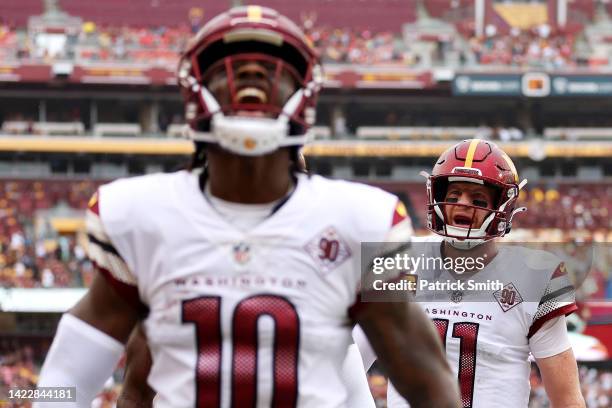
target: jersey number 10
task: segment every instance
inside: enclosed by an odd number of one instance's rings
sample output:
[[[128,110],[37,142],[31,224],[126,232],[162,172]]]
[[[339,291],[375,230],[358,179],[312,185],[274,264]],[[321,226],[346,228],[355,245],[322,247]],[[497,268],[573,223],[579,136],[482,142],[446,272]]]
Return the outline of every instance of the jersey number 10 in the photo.
[[[257,387],[258,319],[267,314],[274,322],[273,381],[272,408],[294,407],[297,401],[298,376],[299,320],[295,307],[285,298],[273,295],[256,295],[245,299],[238,303],[233,311],[232,322],[232,334],[233,352],[232,356],[231,407],[255,407],[257,400]],[[198,356],[196,366],[196,406],[202,408],[217,407],[221,406],[221,369],[222,359],[221,298],[217,296],[206,296],[183,301],[182,306],[182,322],[193,323],[195,327]]]

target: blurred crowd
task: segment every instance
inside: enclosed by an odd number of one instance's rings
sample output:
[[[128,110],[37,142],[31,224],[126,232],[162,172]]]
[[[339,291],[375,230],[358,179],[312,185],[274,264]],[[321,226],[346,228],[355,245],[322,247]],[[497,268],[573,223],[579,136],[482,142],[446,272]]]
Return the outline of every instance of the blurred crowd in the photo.
[[[87,258],[84,247],[75,242],[73,237],[62,236],[55,239],[35,240],[26,239],[20,232],[14,232],[11,237],[11,244],[0,255],[0,287],[43,288],[88,287],[93,277],[94,270],[92,264]]]
[[[15,348],[11,351],[4,351],[0,356],[0,395],[7,396],[10,388],[30,389],[34,388],[38,380],[39,367],[35,364],[33,348],[29,346],[24,346]],[[0,400],[1,404],[4,401]]]
[[[600,230],[612,230],[612,224],[612,186],[608,184],[561,184],[563,185],[537,186],[521,191],[519,198],[519,205],[527,207],[528,211],[517,217],[517,224],[522,227],[537,228],[547,228]]]
[[[72,234],[60,234],[52,225],[55,219],[64,222],[83,218],[88,199],[94,194],[98,184],[90,181],[60,182],[49,182],[14,180],[0,182],[0,287],[78,287],[87,286],[91,280],[93,268],[86,256],[85,250],[84,237]],[[74,218],[66,217],[67,214]]]
[[[0,287],[44,288],[57,287],[88,287],[94,273],[93,266],[86,256],[87,239],[83,232],[82,221],[89,197],[95,192],[99,182],[50,180],[44,181],[13,180],[0,182]],[[554,242],[565,237],[555,235],[550,229],[557,228],[560,233],[564,231],[583,231],[587,234],[595,234],[601,230],[612,230],[612,221],[608,215],[612,210],[612,185],[582,184],[562,184],[546,186],[534,186],[521,192],[518,204],[528,207],[528,211],[517,216],[515,228],[536,228],[528,231],[549,231],[540,240],[546,242]],[[576,279],[579,299],[601,299],[612,298],[612,250],[607,249],[588,270],[579,266]],[[578,258],[580,246],[563,248],[567,255]],[[518,239],[525,239],[518,229],[510,235]],[[559,244],[551,244],[552,248],[545,248],[553,252],[562,249]],[[415,192],[411,200],[425,200]]]
[[[6,350],[0,353],[0,395],[7,395],[10,388],[33,389],[37,381],[43,352],[38,357],[30,345],[21,345],[10,351]],[[587,408],[608,408],[612,403],[612,371],[585,366],[580,366],[579,371],[582,392],[587,403]],[[92,408],[114,408],[121,388],[122,369],[124,365],[123,358],[114,376],[105,385],[104,389],[93,402]],[[550,408],[550,403],[545,392],[541,377],[535,365],[533,364],[530,378],[531,390],[529,408]],[[368,374],[368,382],[377,408],[386,408],[386,401],[387,379],[375,368]],[[6,408],[15,408],[19,405],[9,403]]]
[[[373,32],[369,30],[361,30],[344,28],[314,27],[305,31],[307,35],[319,51],[324,62],[333,63],[368,64],[375,64],[399,62],[412,63],[407,56],[405,43],[398,34],[390,32]]]
[[[68,35],[65,42],[55,47],[37,45],[35,40],[0,23],[0,55],[8,59],[27,59],[31,58],[48,62],[67,59],[83,62],[119,62],[142,63],[153,65],[175,65],[179,55],[193,34],[193,28],[188,25],[173,27],[154,27],[150,28],[122,26],[99,26],[89,22],[84,24],[81,32],[74,35]],[[410,62],[405,54],[406,46],[399,34],[390,32],[376,32],[346,28],[332,27],[313,27],[306,30],[307,36],[320,53],[324,62],[366,64]]]
[[[173,28],[166,27],[152,28],[112,27],[97,27],[92,23],[88,23],[78,39],[75,49],[77,60],[100,61],[126,61],[138,63],[147,63],[159,65],[166,63],[175,63],[178,55],[185,47],[191,33],[189,27],[185,26]]]
[[[179,54],[203,20],[189,20],[182,25],[153,27],[103,26],[88,21],[83,24],[80,32],[66,35],[66,40],[33,38],[24,32],[2,24],[0,19],[0,55],[6,59],[25,59],[32,58],[49,62],[56,60],[70,59],[79,62],[118,62],[145,63],[151,65],[175,65]],[[547,24],[528,30],[513,29],[509,35],[498,34],[494,26],[487,27],[486,34],[480,37],[475,36],[461,40],[452,37],[446,41],[432,38],[435,52],[424,59],[430,63],[447,61],[446,52],[460,53],[460,64],[470,63],[551,69],[571,67],[577,65],[573,55],[574,35],[552,30]],[[406,41],[399,32],[315,25],[315,20],[304,19],[302,24],[307,36],[319,52],[324,62],[347,64],[388,64],[417,65],[423,62],[421,55],[411,47],[413,40]]]
[[[557,69],[571,67],[576,65],[573,56],[574,37],[570,34],[559,32],[555,32],[546,24],[527,30],[512,29],[510,35],[499,35],[494,26],[488,26],[484,37],[472,37],[469,42],[472,51],[478,63],[485,65],[499,65],[521,67],[528,67],[548,69]]]
[[[9,396],[9,390],[16,388],[23,390],[35,389],[43,358],[47,351],[50,343],[42,350],[34,351],[32,346],[28,345],[14,346],[12,350],[4,349],[0,354],[0,406],[8,408],[30,408],[32,404],[28,401],[5,400],[5,396]],[[115,378],[119,379],[123,377],[122,369],[125,361],[122,359],[117,370],[112,378],[105,383],[103,390],[92,402],[92,408],[115,408],[118,396],[121,390],[121,384],[116,382]]]
[[[79,287],[88,286],[93,276],[93,267],[86,255],[87,239],[82,230],[82,221],[88,200],[101,182],[49,180],[45,181],[21,180],[0,180],[0,287]],[[568,240],[567,232],[584,234],[580,238],[572,237],[565,247],[553,243],[549,251],[562,251],[568,256],[578,258],[581,243],[587,243],[591,240],[604,241],[608,238],[600,235],[612,230],[612,186],[608,184],[582,184],[562,183],[532,186],[520,192],[519,205],[528,207],[527,211],[516,216],[514,232],[508,237],[529,242],[530,238],[543,242],[559,242]],[[612,298],[612,249],[605,247],[605,251],[597,257],[591,268],[576,279],[579,299],[599,299]],[[426,203],[420,187],[412,189],[408,187],[410,200],[415,207],[417,215],[424,216],[417,205]]]
[[[96,28],[92,25],[91,29],[84,31],[78,40],[77,59],[99,61],[119,61],[144,62],[158,64],[175,62],[178,55],[184,48],[192,33],[192,29],[187,26],[172,28],[166,27],[150,28],[114,27]],[[325,62],[367,64],[373,64],[403,61],[404,43],[397,34],[390,32],[372,32],[368,30],[357,30],[345,28],[313,27],[306,32],[313,45],[318,49]]]

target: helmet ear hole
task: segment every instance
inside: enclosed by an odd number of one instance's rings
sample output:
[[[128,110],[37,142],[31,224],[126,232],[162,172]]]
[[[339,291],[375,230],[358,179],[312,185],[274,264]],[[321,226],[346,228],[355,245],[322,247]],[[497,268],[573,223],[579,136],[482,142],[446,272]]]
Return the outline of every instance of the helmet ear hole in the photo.
[[[195,124],[195,130],[199,132],[209,132],[210,130],[211,121],[209,120],[198,120]]]
[[[505,200],[506,202],[507,197],[502,197],[503,193],[502,195],[503,190],[499,187],[495,185],[488,183],[485,182],[485,186],[489,188],[492,192],[493,202],[491,203],[493,208],[498,208]]]
[[[306,132],[306,130],[303,125],[300,124],[292,120],[292,121],[289,122],[289,129],[290,135],[293,135],[302,134]]]
[[[436,178],[432,183],[432,189],[434,197],[433,197],[436,202],[441,202],[445,201],[446,196],[448,189],[449,183],[447,178]]]

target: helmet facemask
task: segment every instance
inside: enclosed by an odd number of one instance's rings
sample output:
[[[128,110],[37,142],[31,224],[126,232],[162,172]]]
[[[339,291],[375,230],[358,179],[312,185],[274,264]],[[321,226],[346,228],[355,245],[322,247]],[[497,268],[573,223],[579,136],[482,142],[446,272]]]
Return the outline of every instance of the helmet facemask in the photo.
[[[525,208],[515,208],[520,189],[526,184],[526,180],[518,183],[519,178],[514,164],[504,151],[491,142],[478,139],[470,139],[458,143],[444,151],[434,165],[431,176],[425,172],[419,173],[427,179],[428,209],[427,216],[427,228],[433,232],[444,237],[455,247],[461,249],[469,249],[497,237],[502,237],[510,231],[514,215],[525,210]],[[486,209],[478,205],[469,205],[450,202],[446,199],[449,185],[454,182],[474,183],[492,188],[491,202]],[[446,217],[445,208],[457,205],[465,206],[468,214],[472,214],[471,220],[461,220],[462,226],[453,225]],[[487,211],[481,224],[476,228],[476,211]]]
[[[515,184],[506,184],[480,176],[473,176],[469,177],[452,175],[428,176],[427,186],[429,199],[427,219],[427,226],[429,230],[443,236],[455,248],[464,250],[471,249],[494,238],[503,236],[510,231],[512,219],[516,212],[524,211],[525,208],[514,209],[518,196],[519,186]],[[478,205],[452,202],[445,200],[449,186],[456,181],[460,181],[484,185],[493,190],[491,208],[486,208]],[[445,211],[453,206],[464,209],[467,215],[462,217],[464,226],[454,225],[456,220],[449,220],[447,214],[451,211]],[[480,225],[476,227],[478,212],[486,212]]]
[[[315,60],[306,58],[292,42],[278,33],[263,29],[235,29],[198,47],[183,57],[179,71],[179,81],[187,97],[186,116],[190,126],[189,136],[195,141],[216,143],[228,150],[239,155],[254,156],[269,153],[285,146],[300,146],[306,143],[310,137],[309,127],[314,123],[314,109],[321,82],[321,71]]]
[[[300,77],[296,70],[279,59],[260,54],[242,54],[231,57],[227,57],[211,66],[207,71],[202,80],[206,87],[219,103],[221,111],[227,116],[236,116],[243,112],[258,112],[263,117],[276,118],[281,114],[282,109],[293,94],[297,91]],[[289,120],[304,125],[299,117],[294,115]]]

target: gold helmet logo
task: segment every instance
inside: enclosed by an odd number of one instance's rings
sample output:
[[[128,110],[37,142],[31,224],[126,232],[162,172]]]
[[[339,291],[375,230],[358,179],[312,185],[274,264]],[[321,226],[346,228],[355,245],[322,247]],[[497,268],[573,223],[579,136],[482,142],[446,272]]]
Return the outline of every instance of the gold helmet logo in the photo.
[[[248,138],[244,140],[244,148],[248,150],[254,150],[257,144],[256,140],[252,138]]]

